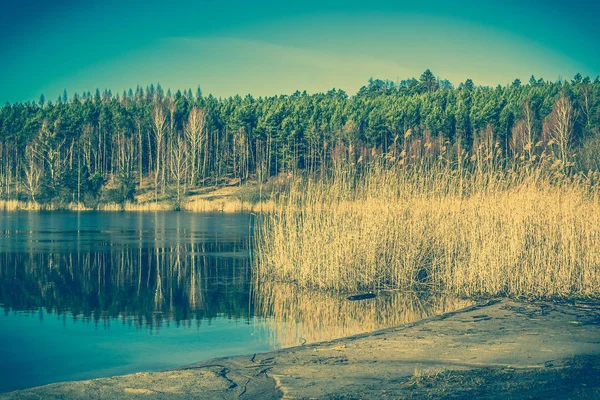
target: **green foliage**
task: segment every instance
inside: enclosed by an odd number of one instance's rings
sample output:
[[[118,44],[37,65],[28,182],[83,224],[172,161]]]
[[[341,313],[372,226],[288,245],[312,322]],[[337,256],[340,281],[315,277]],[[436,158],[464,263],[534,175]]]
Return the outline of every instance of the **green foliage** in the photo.
[[[39,101],[4,105],[0,110],[0,176],[16,189],[18,181],[23,181],[27,145],[34,147],[36,160],[43,172],[39,187],[40,201],[50,202],[98,199],[103,185],[103,198],[130,200],[141,182],[156,182],[163,196],[168,185],[169,173],[154,174],[158,164],[168,169],[170,153],[169,147],[183,136],[190,112],[195,107],[204,110],[206,117],[205,136],[196,166],[201,176],[194,181],[203,184],[214,184],[230,178],[246,179],[252,176],[268,177],[297,170],[322,171],[330,168],[341,159],[358,160],[385,153],[418,156],[416,145],[439,143],[438,148],[459,146],[470,153],[491,136],[505,159],[515,158],[515,132],[528,116],[532,139],[549,142],[548,118],[559,95],[563,92],[573,105],[575,118],[568,147],[587,158],[576,165],[580,168],[596,165],[592,159],[600,129],[600,81],[577,75],[571,80],[549,82],[532,76],[527,85],[516,78],[511,85],[494,87],[477,86],[470,78],[456,87],[427,70],[419,77],[396,82],[373,78],[352,97],[337,89],[311,95],[298,91],[290,95],[255,98],[251,95],[220,98],[204,96],[199,87],[194,96],[190,90],[166,92],[158,85],[126,91],[120,97],[107,90],[75,94],[69,99],[65,91],[57,103],[47,102],[42,95]],[[158,103],[163,107],[167,116],[165,138],[158,144],[151,112]]]

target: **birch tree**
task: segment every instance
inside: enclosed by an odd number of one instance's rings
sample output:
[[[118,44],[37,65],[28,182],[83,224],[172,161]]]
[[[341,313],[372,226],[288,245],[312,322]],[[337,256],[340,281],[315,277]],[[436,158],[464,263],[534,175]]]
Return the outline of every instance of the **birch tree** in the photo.
[[[170,179],[172,183],[174,204],[176,210],[179,210],[186,192],[187,173],[189,168],[187,157],[188,149],[187,143],[182,138],[178,137],[176,140],[172,140],[170,147],[169,167]]]
[[[200,170],[200,155],[205,144],[206,138],[206,115],[204,110],[194,107],[190,112],[187,123],[185,124],[184,131],[185,137],[189,147],[189,167],[190,165],[189,181],[190,185],[196,185]]]
[[[29,194],[31,201],[37,204],[36,195],[40,186],[40,181],[43,170],[40,161],[36,155],[33,144],[27,145],[25,154],[26,156],[26,162],[24,167],[25,177],[25,186]]]
[[[568,157],[568,153],[571,140],[573,134],[573,130],[576,113],[569,98],[562,93],[556,101],[550,114],[547,119],[547,131],[550,137],[556,144],[558,148],[558,155],[562,163],[563,167],[567,167]]]
[[[154,188],[155,190],[155,201],[158,201],[158,192],[159,180],[161,176],[161,170],[164,168],[162,160],[163,156],[162,152],[166,130],[166,123],[167,117],[162,103],[156,103],[152,111],[152,119],[154,126],[155,152]]]

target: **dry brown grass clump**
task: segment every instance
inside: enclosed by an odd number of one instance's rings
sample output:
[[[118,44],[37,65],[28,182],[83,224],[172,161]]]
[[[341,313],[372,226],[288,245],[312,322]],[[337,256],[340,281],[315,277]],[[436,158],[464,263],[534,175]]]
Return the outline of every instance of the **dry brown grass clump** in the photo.
[[[226,213],[249,212],[259,212],[273,209],[273,202],[269,200],[256,203],[245,202],[237,198],[229,197],[228,198],[212,199],[205,199],[199,198],[188,201],[182,205],[182,209],[186,211],[197,212],[222,212]]]
[[[359,172],[354,167],[338,171],[328,179],[299,178],[277,201],[274,210],[263,218],[259,231],[256,271],[258,278],[296,283],[306,287],[347,291],[382,288],[442,290],[463,296],[487,295],[536,296],[588,295],[600,293],[600,209],[598,187],[591,183],[598,177],[566,177],[559,173],[545,173],[541,170],[489,170],[477,169],[467,172],[454,168],[395,165],[391,167],[374,164]]]
[[[52,204],[44,204],[36,202],[31,201],[9,200],[0,200],[0,211],[39,211],[41,210],[48,211],[60,209],[56,205]],[[71,202],[64,207],[64,209],[75,211],[87,211],[92,209],[85,206],[83,203]]]
[[[28,209],[29,205],[28,203],[16,200],[0,200],[0,210],[5,211],[11,211],[24,210]]]

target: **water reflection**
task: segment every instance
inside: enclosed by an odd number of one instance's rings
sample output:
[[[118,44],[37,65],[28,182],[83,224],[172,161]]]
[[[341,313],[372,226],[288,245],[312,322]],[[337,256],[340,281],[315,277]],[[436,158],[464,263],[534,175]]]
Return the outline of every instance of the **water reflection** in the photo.
[[[164,323],[189,324],[222,316],[237,319],[249,319],[254,313],[249,299],[249,287],[251,268],[248,250],[249,243],[247,219],[241,218],[240,228],[223,232],[196,231],[187,226],[171,226],[165,221],[151,220],[154,229],[106,226],[101,229],[73,229],[73,223],[62,221],[63,227],[36,229],[5,229],[0,244],[0,303],[4,311],[35,312],[43,308],[47,313],[69,314],[76,318],[90,319],[97,322],[105,322],[118,318],[140,327],[158,328]]]
[[[157,327],[165,320],[172,320],[176,322],[214,318],[219,315],[226,315],[233,318],[246,318],[250,316],[247,285],[250,277],[250,264],[248,258],[220,257],[218,253],[242,243],[203,243],[163,248],[147,249],[123,248],[116,252],[54,253],[0,253],[0,301],[6,312],[10,310],[22,311],[43,308],[50,312],[59,313],[69,312],[74,316],[88,318],[98,321],[119,317],[131,319],[138,325],[152,325]]]
[[[3,220],[0,241],[0,304],[7,315],[12,311],[31,313],[67,315],[92,321],[108,326],[111,320],[120,319],[130,325],[156,330],[165,324],[190,326],[219,317],[248,320],[261,316],[270,332],[272,347],[284,347],[341,337],[406,323],[467,306],[468,301],[444,296],[394,292],[382,292],[376,298],[359,301],[347,301],[347,295],[307,290],[288,284],[268,282],[252,285],[249,245],[248,216],[201,219],[184,214],[160,215],[128,215],[129,220],[101,214],[106,220],[98,220],[95,213],[88,216],[74,218],[72,213],[58,220],[55,215],[29,215],[19,221]]]
[[[302,344],[334,339],[408,323],[469,306],[473,302],[438,294],[406,293],[395,291],[380,292],[377,297],[360,301],[349,301],[345,295],[302,289],[294,285],[264,282],[256,286],[254,296],[257,308],[261,313],[272,316],[266,323],[269,328],[271,344],[277,347],[288,347]]]
[[[269,282],[253,283],[249,246],[252,234],[249,215],[204,215],[180,213],[0,213],[0,309],[0,342],[12,344],[0,348],[0,392],[66,380],[83,379],[170,368],[211,358],[239,354],[249,354],[371,331],[413,321],[466,306],[469,302],[443,297],[390,292],[362,301],[348,301],[346,296],[300,289],[294,286]]]

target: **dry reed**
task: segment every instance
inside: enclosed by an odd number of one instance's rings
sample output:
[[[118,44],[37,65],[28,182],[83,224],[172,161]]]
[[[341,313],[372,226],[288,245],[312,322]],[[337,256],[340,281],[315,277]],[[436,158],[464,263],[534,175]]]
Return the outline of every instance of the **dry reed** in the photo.
[[[222,197],[224,198],[212,199],[197,198],[184,202],[181,206],[181,210],[192,212],[221,212],[225,213],[248,212],[259,212],[271,210],[275,207],[272,200],[265,200],[254,203],[240,200],[234,197]],[[166,211],[173,210],[173,205],[167,201],[159,202],[147,202],[143,203],[133,202],[127,202],[123,204],[114,203],[100,204],[94,209],[101,211]],[[13,200],[0,200],[0,211],[15,211],[54,210],[59,209],[55,204],[45,204]],[[61,209],[76,211],[85,211],[92,210],[92,208],[84,206],[83,203],[71,203]]]
[[[249,202],[245,202],[237,198],[231,197],[224,197],[226,198],[214,199],[204,199],[202,198],[190,200],[182,205],[182,209],[186,211],[197,212],[222,212],[226,213],[247,212],[256,212],[272,210],[275,204],[270,200],[265,200],[255,203]]]
[[[0,211],[39,211],[41,210],[48,211],[60,209],[54,204],[44,204],[30,201],[10,200],[0,200]],[[73,202],[66,205],[63,209],[74,211],[87,211],[92,209],[87,207],[82,203]]]
[[[468,172],[455,167],[394,165],[385,167],[378,162],[359,171],[354,167],[338,170],[332,177],[324,179],[308,178],[296,180],[277,200],[273,211],[264,216],[258,228],[256,274],[259,280],[292,282],[306,287],[344,291],[384,288],[441,290],[462,296],[501,295],[537,297],[579,295],[596,295],[600,293],[600,209],[596,174],[567,178],[556,170],[549,172],[544,168],[503,170],[476,168]]]
[[[51,205],[47,205],[34,202],[30,201],[10,200],[0,200],[0,210],[5,211],[27,211],[48,210],[52,210],[55,208]]]

